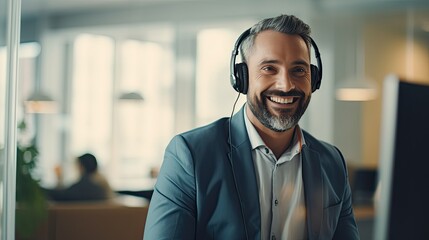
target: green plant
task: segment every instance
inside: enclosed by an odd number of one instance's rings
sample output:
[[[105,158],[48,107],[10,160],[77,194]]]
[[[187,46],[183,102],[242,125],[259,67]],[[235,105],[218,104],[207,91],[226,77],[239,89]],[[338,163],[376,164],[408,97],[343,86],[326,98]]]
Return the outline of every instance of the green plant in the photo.
[[[47,216],[47,203],[46,198],[39,184],[39,181],[34,176],[34,172],[37,162],[38,151],[33,139],[29,145],[21,147],[18,143],[17,152],[17,161],[16,184],[16,204],[17,208],[16,213],[16,233],[20,238],[25,239],[30,238],[35,232],[43,221]],[[20,130],[25,129],[25,123],[20,123]]]

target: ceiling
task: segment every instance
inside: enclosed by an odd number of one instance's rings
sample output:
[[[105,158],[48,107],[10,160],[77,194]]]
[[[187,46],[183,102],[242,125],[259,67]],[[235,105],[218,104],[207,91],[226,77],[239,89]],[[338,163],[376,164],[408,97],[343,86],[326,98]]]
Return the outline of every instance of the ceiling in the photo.
[[[133,8],[142,9],[154,8],[158,6],[166,7],[170,6],[187,5],[217,6],[221,8],[224,6],[224,11],[239,11],[239,8],[250,9],[266,8],[270,8],[274,9],[278,6],[283,6],[282,9],[295,9],[303,7],[307,7],[312,11],[321,11],[350,12],[367,12],[380,11],[413,7],[418,8],[429,7],[429,1],[425,0],[302,0],[298,1],[288,0],[272,0],[268,1],[248,0],[21,0],[22,16],[36,15],[41,13],[56,14],[67,14],[80,12],[97,11],[102,11],[116,9],[129,9]],[[230,6],[241,6],[230,10]],[[216,9],[204,9],[208,12]]]
[[[52,28],[78,27],[88,25],[127,24],[131,22],[173,22],[192,21],[196,22],[213,19],[229,21],[234,18],[245,19],[249,17],[264,17],[284,13],[300,15],[300,17],[321,15],[326,16],[342,16],[349,19],[356,17],[359,21],[367,16],[378,17],[382,20],[383,14],[394,12],[403,12],[413,8],[416,12],[424,10],[423,14],[414,14],[422,17],[415,18],[419,25],[429,22],[429,0],[299,0],[267,0],[263,1],[255,0],[21,0],[22,19],[48,17],[52,20]]]

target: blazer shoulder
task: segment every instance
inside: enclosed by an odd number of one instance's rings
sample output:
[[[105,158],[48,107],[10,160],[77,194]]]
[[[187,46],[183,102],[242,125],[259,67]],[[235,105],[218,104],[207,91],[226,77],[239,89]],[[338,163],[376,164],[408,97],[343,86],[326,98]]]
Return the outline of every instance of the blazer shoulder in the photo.
[[[304,130],[302,130],[304,135],[305,141],[306,143],[310,148],[318,150],[337,151],[335,146],[329,143],[322,140],[320,140],[313,136],[311,134]]]
[[[347,169],[344,157],[339,149],[335,146],[334,145],[318,139],[313,136],[309,133],[303,130],[303,132],[306,143],[310,149],[315,151],[319,153],[320,156],[321,154],[322,159],[334,159],[339,165],[343,167],[347,173]]]
[[[210,139],[217,141],[220,139],[224,138],[227,140],[228,135],[227,134],[229,120],[230,119],[226,117],[216,120],[216,121],[204,126],[193,129],[183,133],[179,134],[179,136],[183,137],[184,140],[189,143],[206,142],[210,142]]]

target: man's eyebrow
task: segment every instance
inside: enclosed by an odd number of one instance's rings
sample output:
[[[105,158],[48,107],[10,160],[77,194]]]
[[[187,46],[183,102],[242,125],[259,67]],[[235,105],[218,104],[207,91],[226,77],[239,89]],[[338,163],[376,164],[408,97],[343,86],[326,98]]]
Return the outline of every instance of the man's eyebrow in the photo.
[[[295,65],[303,65],[307,66],[310,65],[307,61],[303,60],[296,60],[295,62],[294,60],[292,64]]]
[[[258,63],[260,64],[258,65],[271,64],[279,64],[280,62],[279,60],[271,59],[264,59]]]
[[[271,64],[280,64],[280,61],[279,60],[271,59],[264,59],[258,63],[260,64],[258,65]],[[294,65],[304,65],[306,66],[310,65],[307,61],[303,60],[296,60],[291,63]]]

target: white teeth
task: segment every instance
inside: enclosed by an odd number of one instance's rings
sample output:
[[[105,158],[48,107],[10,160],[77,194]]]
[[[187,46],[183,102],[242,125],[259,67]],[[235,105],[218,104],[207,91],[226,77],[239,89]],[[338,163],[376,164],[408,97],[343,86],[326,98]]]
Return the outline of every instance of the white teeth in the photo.
[[[271,101],[282,104],[289,104],[293,102],[293,97],[284,98],[280,97],[272,96],[270,98]]]

